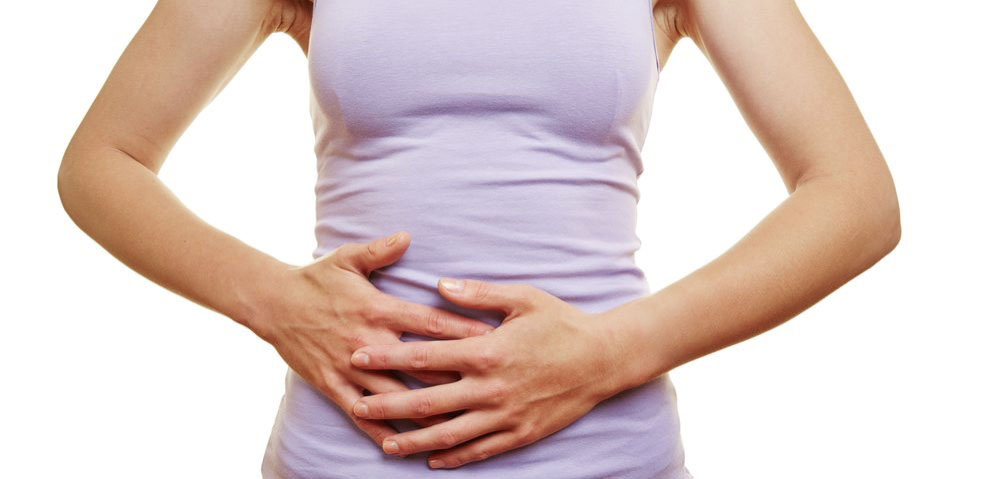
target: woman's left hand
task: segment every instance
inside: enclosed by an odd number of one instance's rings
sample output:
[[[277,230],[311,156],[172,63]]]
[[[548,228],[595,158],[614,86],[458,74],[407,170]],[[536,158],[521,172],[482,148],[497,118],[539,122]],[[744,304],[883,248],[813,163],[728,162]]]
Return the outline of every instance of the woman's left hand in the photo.
[[[592,409],[596,404],[623,389],[616,373],[625,357],[608,320],[599,314],[590,314],[538,288],[525,284],[498,284],[472,280],[456,280],[457,289],[448,289],[448,278],[439,281],[439,290],[448,300],[465,307],[503,311],[506,315],[501,326],[485,335],[456,340],[418,341],[387,345],[368,345],[355,351],[351,359],[353,365],[362,369],[458,371],[463,378],[454,382],[417,389],[364,396],[353,405],[353,413],[359,417],[370,419],[416,418],[464,410],[462,414],[441,423],[387,437],[382,443],[385,453],[405,455],[423,451],[445,449],[428,457],[429,467],[456,467],[532,443],[565,427]]]

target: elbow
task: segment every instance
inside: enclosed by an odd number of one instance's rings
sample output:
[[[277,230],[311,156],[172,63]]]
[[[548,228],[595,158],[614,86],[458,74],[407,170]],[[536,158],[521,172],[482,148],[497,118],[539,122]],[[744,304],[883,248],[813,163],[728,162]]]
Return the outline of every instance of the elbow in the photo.
[[[57,173],[56,183],[57,193],[64,210],[69,214],[71,213],[71,206],[74,195],[74,191],[77,187],[78,180],[76,178],[71,158],[68,155],[63,157]]]
[[[850,258],[869,267],[896,249],[901,239],[901,213],[894,182],[888,168],[884,167],[849,173],[815,175],[797,183],[791,193],[795,194],[800,190],[817,191],[830,211],[841,221]]]
[[[899,201],[893,184],[890,180],[877,189],[881,193],[871,196],[866,209],[871,216],[869,222],[872,233],[870,237],[877,254],[878,258],[884,257],[893,251],[899,243],[901,236],[901,219]]]
[[[83,144],[74,137],[65,149],[56,176],[56,183],[57,193],[64,211],[75,221],[77,211],[87,208],[84,204],[89,188],[93,188],[98,177],[95,172],[95,166],[97,166],[97,158],[92,153],[96,148]]]
[[[85,167],[86,163],[81,161],[80,155],[68,149],[62,159],[56,175],[56,187],[60,202],[64,210],[75,223],[77,219],[77,212],[83,206],[79,206],[83,200],[83,194],[88,186]]]
[[[861,226],[859,231],[867,231],[867,248],[876,261],[894,251],[901,239],[901,217],[900,206],[894,180],[884,160],[880,162],[869,163],[872,167],[861,173],[844,176],[846,190],[851,192],[853,207],[860,215]]]
[[[899,202],[891,176],[885,174],[879,175],[830,176],[824,181],[817,181],[816,184],[824,184],[827,189],[823,194],[830,194],[831,201],[842,204],[846,226],[850,232],[847,237],[851,245],[852,256],[870,266],[894,251],[901,238],[901,218]]]
[[[901,220],[900,207],[894,181],[887,167],[884,172],[884,178],[881,198],[883,198],[885,215],[884,223],[885,233],[885,253],[886,255],[893,251],[899,243],[901,236]]]
[[[895,195],[893,195],[893,200],[884,221],[884,252],[883,256],[887,255],[895,249],[899,242],[901,237],[901,225],[899,205]]]
[[[68,206],[70,195],[69,189],[70,191],[72,181],[71,176],[70,169],[68,166],[68,158],[64,157],[61,162],[57,172],[56,185],[58,195],[64,210],[68,211]]]

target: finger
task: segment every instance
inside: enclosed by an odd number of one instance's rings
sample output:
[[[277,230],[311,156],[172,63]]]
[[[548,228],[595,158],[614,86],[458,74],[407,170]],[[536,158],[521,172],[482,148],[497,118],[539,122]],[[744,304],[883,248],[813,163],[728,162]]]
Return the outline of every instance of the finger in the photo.
[[[495,328],[482,321],[465,317],[442,309],[403,300],[388,294],[383,293],[375,313],[375,318],[381,321],[386,326],[399,331],[406,331],[430,337],[445,339],[458,339],[485,334]]]
[[[391,454],[407,455],[423,451],[442,449],[447,449],[480,436],[499,429],[501,425],[491,419],[491,415],[478,411],[468,412],[448,421],[432,426],[405,432],[386,438],[382,444],[384,452]]]
[[[447,371],[398,371],[412,377],[428,385],[438,385],[457,381],[462,378],[458,373]]]
[[[386,369],[416,371],[426,370],[445,371],[478,371],[486,367],[494,367],[498,361],[497,355],[483,342],[489,335],[463,339],[401,342],[394,344],[367,345],[356,350],[351,357],[351,364],[362,369]]]
[[[350,270],[367,277],[373,270],[387,266],[399,260],[409,246],[410,240],[409,234],[403,230],[391,235],[377,238],[366,243],[345,243],[323,257],[318,261],[330,261],[345,269]]]
[[[418,389],[383,393],[362,397],[353,405],[352,410],[358,417],[374,419],[392,419],[425,417],[460,410],[467,409],[480,404],[480,391],[471,390],[468,381],[458,381],[458,382]]]
[[[444,422],[450,419],[452,417],[449,415],[435,415],[422,418],[409,418],[409,420],[421,426],[427,427]]]
[[[461,306],[480,309],[500,310],[508,314],[529,309],[535,302],[539,301],[544,291],[524,283],[502,284],[469,279],[441,278],[438,282],[438,290],[446,299]]]
[[[503,430],[492,433],[468,442],[450,450],[431,454],[428,458],[428,466],[432,468],[454,468],[472,462],[481,461],[507,451],[523,446],[526,442],[517,432],[510,430]]]
[[[410,390],[405,384],[393,377],[388,372],[376,371],[361,371],[355,370],[347,373],[347,379],[353,383],[373,393],[381,393]]]
[[[355,373],[350,375],[349,380],[376,395],[388,393],[402,393],[411,390],[408,386],[392,376],[388,373],[355,370]],[[431,415],[414,416],[404,418],[411,419],[419,425],[428,426],[442,422],[449,419],[449,416],[441,414]],[[366,396],[359,396],[351,405],[351,411],[354,412],[354,405],[360,399]]]
[[[339,383],[328,387],[326,392],[327,396],[351,418],[355,425],[373,440],[377,446],[381,447],[385,438],[398,433],[398,431],[384,421],[367,419],[356,417],[351,411],[351,407],[356,401],[362,397],[360,387],[346,383]]]

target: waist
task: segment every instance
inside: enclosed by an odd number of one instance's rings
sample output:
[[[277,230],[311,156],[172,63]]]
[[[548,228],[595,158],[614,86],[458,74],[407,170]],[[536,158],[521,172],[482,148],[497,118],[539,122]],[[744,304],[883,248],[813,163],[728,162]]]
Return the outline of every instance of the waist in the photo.
[[[397,262],[373,272],[370,279],[380,289],[408,300],[442,306],[436,285],[438,277],[445,276],[495,282],[519,282],[531,284],[586,310],[605,310],[649,292],[647,280],[633,258],[641,243],[635,232],[636,200],[626,192],[612,188],[540,181],[512,185],[496,184],[483,186],[475,181],[441,181],[427,185],[425,180],[351,182],[342,178],[317,185],[316,248],[312,255],[317,258],[348,242],[365,242],[405,229],[411,236],[410,246]]]

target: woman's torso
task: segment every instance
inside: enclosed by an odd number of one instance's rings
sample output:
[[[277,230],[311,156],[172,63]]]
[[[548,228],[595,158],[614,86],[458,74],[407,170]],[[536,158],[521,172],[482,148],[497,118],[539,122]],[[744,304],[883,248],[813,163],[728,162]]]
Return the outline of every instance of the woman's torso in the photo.
[[[386,293],[498,324],[502,313],[460,308],[439,296],[435,282],[442,276],[532,284],[586,311],[600,312],[649,293],[645,277],[633,260],[640,243],[635,233],[641,154],[659,76],[649,0],[509,0],[501,3],[470,0],[389,1],[385,0],[315,0],[309,59],[317,163],[317,258],[346,242],[365,242],[402,229],[411,233],[411,245],[399,261],[370,275],[373,284]],[[668,375],[609,399],[566,428],[532,444],[455,470],[433,471],[425,467],[426,453],[400,458],[386,455],[335,406],[290,369],[284,395],[264,459],[263,476],[314,479],[448,476],[486,478],[686,477],[673,387]],[[412,388],[423,384],[401,375]],[[428,339],[404,333],[405,341]]]

